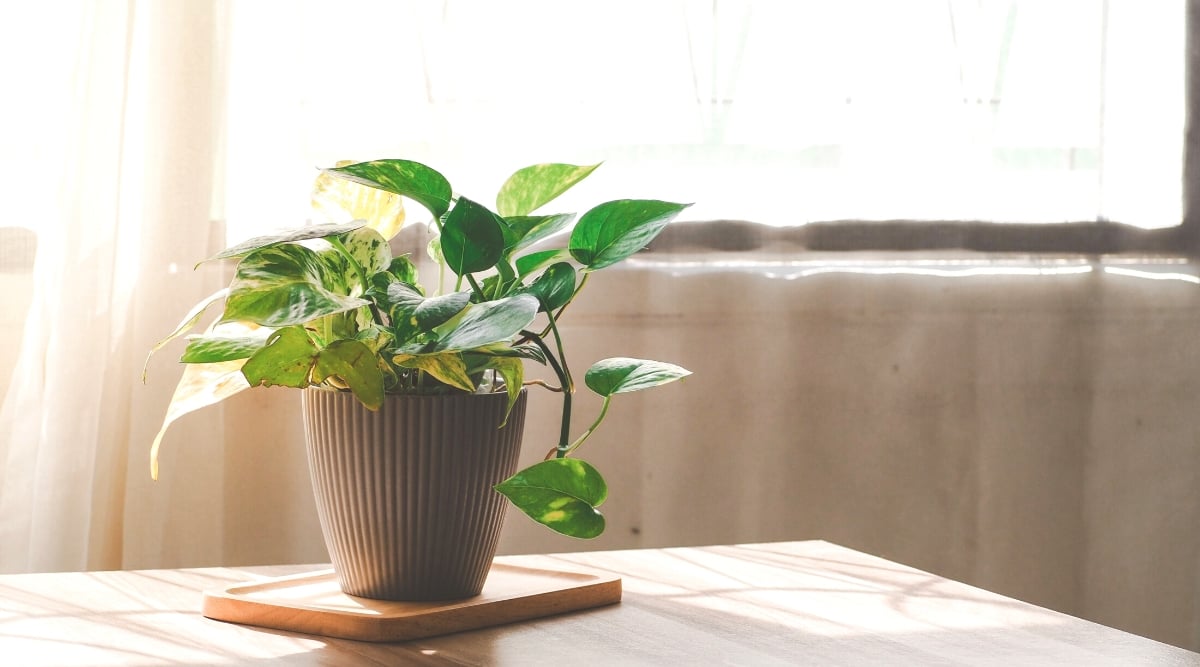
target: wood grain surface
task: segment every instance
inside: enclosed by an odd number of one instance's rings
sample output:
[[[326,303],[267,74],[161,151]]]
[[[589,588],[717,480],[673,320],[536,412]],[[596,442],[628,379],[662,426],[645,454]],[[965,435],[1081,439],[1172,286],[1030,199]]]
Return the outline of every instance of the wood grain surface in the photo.
[[[1200,655],[994,594],[829,543],[816,541],[745,545],[503,557],[498,562],[552,570],[582,567],[621,576],[625,594],[620,604],[507,625],[394,644],[367,643],[261,629],[206,619],[201,614],[202,591],[316,569],[302,566],[11,575],[0,576],[0,664],[28,666],[59,665],[552,665],[556,667],[587,665],[1200,665]]]

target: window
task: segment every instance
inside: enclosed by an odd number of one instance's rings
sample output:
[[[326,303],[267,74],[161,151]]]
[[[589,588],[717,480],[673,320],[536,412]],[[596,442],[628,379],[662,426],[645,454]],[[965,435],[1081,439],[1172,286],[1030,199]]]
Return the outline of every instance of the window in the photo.
[[[447,173],[459,190],[485,200],[514,167],[545,160],[610,163],[586,184],[589,196],[655,196],[697,203],[687,214],[694,220],[738,220],[799,229],[783,232],[816,249],[964,247],[997,250],[1085,251],[1177,249],[1182,241],[1185,7],[1181,0],[1151,3],[1128,0],[970,0],[856,1],[678,0],[655,3],[450,0],[446,2],[231,3],[226,215],[232,236],[245,236],[307,217],[305,193],[317,167],[340,160],[403,156],[425,161]]]

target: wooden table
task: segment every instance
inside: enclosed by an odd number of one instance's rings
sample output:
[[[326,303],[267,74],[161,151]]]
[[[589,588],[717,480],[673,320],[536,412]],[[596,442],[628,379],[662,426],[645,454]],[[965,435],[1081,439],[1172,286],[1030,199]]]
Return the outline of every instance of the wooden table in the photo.
[[[750,545],[619,551],[501,558],[503,562],[535,567],[616,572],[624,577],[624,599],[620,604],[541,620],[397,644],[375,644],[264,630],[208,620],[198,613],[203,590],[321,567],[292,566],[14,575],[0,576],[0,665],[372,665],[413,664],[498,665],[794,665],[798,664],[949,665],[1200,665],[1199,654],[1057,613],[825,542],[811,541]]]

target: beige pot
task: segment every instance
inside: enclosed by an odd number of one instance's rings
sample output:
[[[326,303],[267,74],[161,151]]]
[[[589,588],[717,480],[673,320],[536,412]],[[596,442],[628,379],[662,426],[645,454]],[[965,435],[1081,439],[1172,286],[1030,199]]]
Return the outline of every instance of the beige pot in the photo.
[[[498,429],[506,409],[507,394],[427,396],[388,396],[379,412],[368,411],[349,393],[309,388],[301,393],[310,470],[322,532],[342,590],[351,595],[386,600],[440,600],[468,598],[481,592],[497,546],[505,510],[505,499],[491,487],[515,473],[525,417],[526,394],[523,390],[504,428]]]

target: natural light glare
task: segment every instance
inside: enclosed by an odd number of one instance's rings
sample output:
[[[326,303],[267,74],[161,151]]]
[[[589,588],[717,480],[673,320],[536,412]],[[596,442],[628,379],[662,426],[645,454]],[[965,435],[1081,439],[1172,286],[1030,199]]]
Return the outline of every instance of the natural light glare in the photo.
[[[1175,272],[1151,272],[1115,267],[1105,267],[1105,273],[1150,280],[1168,280],[1179,281],[1194,284],[1200,284],[1200,276]]]
[[[846,219],[976,220],[1053,223],[1110,220],[1148,228],[1180,224],[1182,189],[1184,3],[1180,0],[1146,3],[1133,0],[850,0],[844,1],[684,0],[563,3],[546,0],[415,2],[364,0],[352,3],[276,2],[231,3],[225,212],[232,238],[292,225],[308,216],[306,193],[318,168],[342,159],[411,158],[441,169],[461,193],[486,202],[512,170],[538,161],[606,164],[558,205],[565,211],[609,198],[649,196],[694,203],[686,218],[748,220],[775,225]],[[277,68],[280,59],[303,67]]]
[[[652,267],[678,276],[699,273],[746,272],[774,279],[793,280],[829,274],[848,274],[888,276],[899,275],[927,276],[945,278],[968,278],[986,276],[1044,276],[1088,274],[1096,269],[1087,263],[1040,263],[1035,266],[1014,266],[996,262],[981,262],[976,265],[967,265],[941,261],[927,262],[905,261],[901,262],[839,261],[771,260],[748,259],[744,260],[676,260],[661,262],[642,260],[627,260],[637,267]]]

